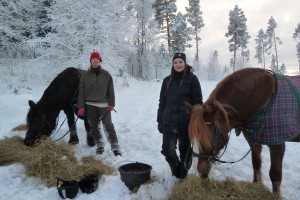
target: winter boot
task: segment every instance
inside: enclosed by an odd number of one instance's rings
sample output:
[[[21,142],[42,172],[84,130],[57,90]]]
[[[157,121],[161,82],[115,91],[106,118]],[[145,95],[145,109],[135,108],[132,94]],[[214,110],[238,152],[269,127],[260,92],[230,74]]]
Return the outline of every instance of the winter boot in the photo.
[[[173,175],[177,178],[180,178],[180,165],[181,165],[179,161],[175,162],[168,162],[169,165],[171,170],[172,174]]]
[[[96,150],[96,154],[100,154],[99,155],[103,154],[104,150],[104,147],[98,147]]]
[[[179,178],[181,179],[185,179],[187,175],[189,170],[184,163],[181,163],[180,166],[180,173]]]
[[[118,149],[114,150],[113,151],[114,155],[117,156],[122,156],[121,151]]]
[[[70,144],[75,145],[79,143],[79,140],[77,134],[71,134],[70,138],[68,142]]]
[[[88,134],[87,136],[87,140],[86,141],[88,146],[92,147],[95,146],[95,142],[92,136]]]

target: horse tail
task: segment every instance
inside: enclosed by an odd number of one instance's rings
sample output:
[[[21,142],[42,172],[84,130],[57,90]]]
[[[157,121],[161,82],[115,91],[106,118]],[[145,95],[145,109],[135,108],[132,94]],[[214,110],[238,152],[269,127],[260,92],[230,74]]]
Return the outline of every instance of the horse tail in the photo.
[[[199,142],[199,147],[200,151],[203,151],[203,149],[211,149],[212,147],[212,139],[213,141],[212,135],[209,130],[204,120],[203,113],[204,115],[204,110],[203,106],[199,105],[195,105],[193,109],[196,111],[192,112],[191,119],[190,121],[188,131],[189,129],[189,134],[190,138]]]

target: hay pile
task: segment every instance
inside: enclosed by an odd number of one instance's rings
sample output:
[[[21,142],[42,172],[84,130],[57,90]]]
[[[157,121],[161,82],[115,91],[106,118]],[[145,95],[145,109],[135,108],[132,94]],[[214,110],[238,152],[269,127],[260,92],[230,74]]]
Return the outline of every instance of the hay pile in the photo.
[[[85,175],[91,174],[106,175],[114,174],[115,170],[110,166],[106,165],[92,156],[82,158],[80,162],[78,162],[73,153],[73,146],[66,143],[65,142],[55,143],[50,139],[43,140],[40,144],[34,147],[29,147],[25,146],[21,137],[16,136],[11,138],[5,138],[4,140],[0,140],[0,166],[8,165],[14,163],[20,163],[24,165],[26,169],[26,174],[29,176],[34,176],[39,177],[48,187],[56,186],[56,177],[66,180],[78,180]]]
[[[171,193],[168,198],[170,200],[195,200],[193,199],[202,200],[254,200],[276,200],[280,199],[268,190],[264,185],[260,184],[255,184],[248,182],[240,181],[236,181],[231,178],[226,179],[225,181],[207,180],[203,180],[196,176],[189,175],[187,178],[174,187]]]

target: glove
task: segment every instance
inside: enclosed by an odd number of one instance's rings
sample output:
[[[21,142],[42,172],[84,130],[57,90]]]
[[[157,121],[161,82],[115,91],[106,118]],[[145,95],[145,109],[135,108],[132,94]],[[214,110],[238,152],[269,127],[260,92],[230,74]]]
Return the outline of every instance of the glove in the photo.
[[[158,131],[161,133],[163,133],[163,128],[161,123],[158,123]]]
[[[85,116],[85,109],[83,108],[79,108],[77,114],[77,115],[82,117]]]
[[[114,111],[114,107],[116,106],[108,106],[107,110],[111,111],[109,112]]]

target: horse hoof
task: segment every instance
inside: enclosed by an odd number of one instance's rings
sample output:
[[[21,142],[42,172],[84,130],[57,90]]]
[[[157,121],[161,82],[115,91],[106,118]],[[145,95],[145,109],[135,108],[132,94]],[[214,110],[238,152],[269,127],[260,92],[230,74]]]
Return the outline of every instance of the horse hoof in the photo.
[[[78,144],[79,142],[79,141],[78,137],[74,137],[70,138],[70,139],[68,143],[74,145]]]
[[[94,147],[95,146],[95,142],[92,137],[87,137],[87,141],[86,141],[88,146],[90,147]]]

